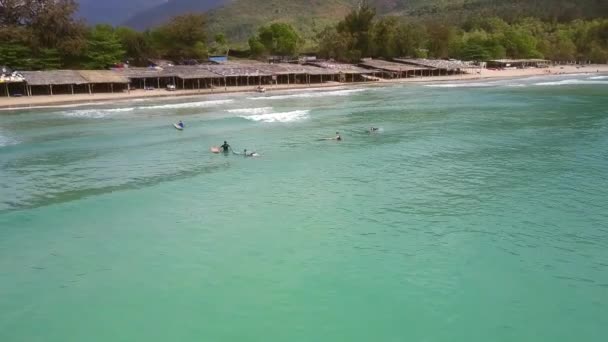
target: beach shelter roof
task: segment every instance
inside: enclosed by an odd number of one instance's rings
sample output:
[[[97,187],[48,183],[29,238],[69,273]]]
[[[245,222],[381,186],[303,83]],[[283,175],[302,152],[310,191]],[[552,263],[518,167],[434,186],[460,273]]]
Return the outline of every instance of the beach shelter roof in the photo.
[[[168,77],[174,76],[176,75],[171,75],[162,68],[152,68],[132,67],[128,67],[130,68],[114,69],[113,71],[118,74],[132,79],[137,78],[147,78]]]
[[[428,67],[424,67],[404,64],[402,63],[391,62],[387,61],[374,59],[375,60],[367,60],[359,64],[362,66],[375,69],[392,72],[399,72],[415,70],[428,70]]]
[[[119,83],[124,84],[129,83],[128,78],[120,74],[110,70],[79,70],[78,73],[89,83]]]
[[[323,75],[336,74],[336,72],[318,67],[309,65],[295,64],[279,63],[281,64],[266,64],[268,70],[274,74],[279,75],[299,74],[318,75]]]
[[[26,82],[30,85],[34,86],[51,85],[55,85],[86,84],[89,82],[84,78],[82,77],[78,71],[70,70],[55,70],[51,71],[25,71],[21,72]]]
[[[203,79],[218,78],[222,76],[210,71],[206,68],[208,66],[174,66],[165,69],[164,71],[166,74],[170,74],[182,79]]]
[[[395,58],[394,61],[401,63],[411,64],[428,68],[450,70],[454,70],[470,68],[470,66],[460,61],[453,61],[433,59],[421,59],[399,58]]]
[[[232,64],[228,64],[214,65],[206,65],[205,68],[209,71],[216,74],[220,75],[222,77],[248,77],[267,76],[271,76],[272,73],[265,71],[260,65],[256,64]]]
[[[307,64],[318,67],[323,68],[327,70],[333,71],[334,73],[355,74],[368,74],[373,73],[373,71],[356,66],[351,64],[341,63],[326,61],[312,61],[307,63]]]
[[[541,59],[498,59],[494,60],[490,60],[490,62],[499,63],[547,63],[551,62],[549,60]]]

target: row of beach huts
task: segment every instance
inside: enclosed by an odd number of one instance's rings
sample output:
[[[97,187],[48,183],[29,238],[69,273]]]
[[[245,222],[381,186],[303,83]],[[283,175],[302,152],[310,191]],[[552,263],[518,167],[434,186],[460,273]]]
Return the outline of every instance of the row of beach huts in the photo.
[[[136,89],[160,89],[169,87],[171,89],[197,90],[246,86],[265,86],[279,84],[292,84],[307,85],[334,82],[348,83],[377,81],[383,79],[442,76],[475,72],[480,68],[462,61],[445,60],[398,58],[391,60],[366,59],[357,65],[318,60],[307,61],[303,63],[268,63],[246,60],[232,61],[213,64],[156,66],[147,68],[133,67],[118,68],[109,70],[61,70],[39,71],[18,71],[2,74],[0,78],[0,95],[9,96],[30,96],[41,95],[109,93],[130,91]],[[528,60],[526,64],[538,66],[541,60]]]

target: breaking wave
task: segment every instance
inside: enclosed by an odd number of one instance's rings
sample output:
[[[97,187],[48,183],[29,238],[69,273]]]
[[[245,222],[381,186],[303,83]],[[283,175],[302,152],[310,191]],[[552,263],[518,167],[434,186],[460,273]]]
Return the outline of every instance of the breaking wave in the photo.
[[[608,79],[608,76],[596,76],[592,77],[589,77],[590,80],[597,80]]]
[[[239,116],[242,118],[253,121],[260,122],[274,123],[277,122],[285,123],[303,120],[307,118],[310,110],[298,110],[294,111],[275,113],[268,113],[252,115],[245,115]]]
[[[250,97],[247,99],[254,100],[269,100],[273,99],[276,100],[280,99],[301,98],[311,98],[331,96],[348,96],[352,94],[362,92],[368,89],[350,89],[348,90],[322,91],[308,92],[293,94],[278,95],[270,96]]]
[[[104,118],[114,113],[130,112],[136,109],[133,107],[129,107],[125,108],[105,109],[86,109],[70,111],[62,112],[64,116],[80,118]]]
[[[487,82],[486,83],[464,82],[460,82],[462,83],[457,83],[437,84],[433,84],[425,85],[425,87],[444,88],[452,88],[471,87],[489,87],[496,86],[496,84]]]
[[[550,86],[571,85],[608,85],[608,82],[604,81],[596,80],[590,80],[572,79],[568,79],[566,80],[555,81],[549,82],[544,82],[534,83],[534,85],[541,86]]]
[[[195,102],[191,102],[172,104],[144,106],[138,108],[145,109],[170,109],[193,108],[199,108],[210,107],[235,102],[231,99],[227,99],[225,100],[215,100]]]
[[[241,114],[266,114],[271,112],[273,108],[271,107],[262,107],[260,108],[248,108],[234,109],[228,110],[226,111],[230,113]]]
[[[3,147],[11,145],[15,145],[19,143],[17,140],[4,135],[2,131],[0,129],[0,148]]]

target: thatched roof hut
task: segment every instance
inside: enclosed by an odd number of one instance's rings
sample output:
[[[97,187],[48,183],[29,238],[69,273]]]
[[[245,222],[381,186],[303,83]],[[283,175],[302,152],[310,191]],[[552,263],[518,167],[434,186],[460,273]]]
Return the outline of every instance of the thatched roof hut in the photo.
[[[128,84],[129,82],[128,78],[113,71],[109,70],[79,70],[78,72],[88,83],[95,84]]]
[[[332,71],[335,73],[352,74],[370,74],[374,71],[361,68],[352,64],[340,63],[328,61],[313,61],[306,64]]]
[[[467,69],[471,66],[460,61],[453,61],[433,59],[422,59],[400,58],[395,58],[394,61],[400,63],[422,67],[427,68],[446,70],[456,70]]]
[[[51,71],[26,71],[20,72],[29,86],[38,86],[61,85],[73,85],[88,84],[87,80],[81,76],[79,72],[74,70],[55,70]]]
[[[366,60],[359,64],[360,65],[367,68],[374,69],[391,72],[405,72],[415,70],[425,70],[429,67],[424,67],[393,62],[375,59],[374,60]]]
[[[200,66],[174,66],[165,69],[163,74],[174,76],[181,79],[208,79],[217,78],[221,77],[221,76],[208,70],[206,67]]]

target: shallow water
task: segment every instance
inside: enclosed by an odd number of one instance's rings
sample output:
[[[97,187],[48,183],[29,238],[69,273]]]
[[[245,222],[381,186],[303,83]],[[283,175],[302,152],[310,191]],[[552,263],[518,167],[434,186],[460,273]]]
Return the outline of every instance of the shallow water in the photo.
[[[608,79],[581,76],[467,82],[209,97],[158,102],[140,101],[109,106],[12,112],[0,114],[0,341],[574,341],[605,341],[608,330]],[[207,150],[225,139],[235,148],[259,151],[261,158],[214,155]],[[320,141],[340,130],[344,142]],[[182,133],[172,128],[171,123],[181,119],[187,126]],[[364,133],[371,126],[382,128],[378,135]]]

